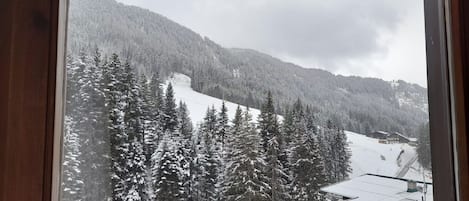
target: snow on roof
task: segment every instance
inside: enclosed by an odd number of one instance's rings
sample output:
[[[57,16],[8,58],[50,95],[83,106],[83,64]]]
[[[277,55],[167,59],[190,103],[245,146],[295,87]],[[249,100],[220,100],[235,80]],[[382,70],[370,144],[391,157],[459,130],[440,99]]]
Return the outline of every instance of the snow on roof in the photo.
[[[355,178],[320,189],[324,192],[335,195],[346,197],[354,201],[400,201],[404,200],[417,201],[422,201],[423,192],[419,191],[411,193],[407,192],[407,181],[408,180],[377,175],[367,174]],[[433,201],[432,185],[427,182],[427,193],[426,195],[427,201]],[[418,182],[418,187],[423,189],[424,183],[422,182]]]
[[[383,131],[377,131],[374,133],[378,133],[384,135],[389,135],[390,133]]]
[[[398,132],[394,132],[394,134],[402,137],[403,138],[407,139],[407,140],[416,142],[418,139],[417,138],[413,138],[406,136],[405,135]]]
[[[402,134],[398,132],[394,132],[394,134],[406,139],[410,140],[410,138],[409,137]]]

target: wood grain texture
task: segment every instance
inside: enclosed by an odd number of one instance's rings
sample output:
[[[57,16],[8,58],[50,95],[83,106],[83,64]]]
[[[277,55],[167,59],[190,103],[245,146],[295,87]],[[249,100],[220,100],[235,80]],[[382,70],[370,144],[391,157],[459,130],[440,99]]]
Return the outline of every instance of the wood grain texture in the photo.
[[[50,200],[50,186],[52,162],[52,149],[54,98],[55,89],[57,10],[57,0],[2,0],[0,4],[0,17],[2,28],[0,32],[0,55],[1,68],[0,72],[1,94],[0,99],[1,151],[0,158],[2,162],[0,166],[0,200],[9,201],[31,201]]]
[[[459,194],[461,201],[469,201],[469,148],[468,144],[469,142],[467,126],[469,122],[468,113],[469,115],[469,76],[469,71],[468,69],[469,61],[469,5],[468,1],[456,0],[451,0],[451,31],[452,45],[453,73],[454,104],[456,127],[456,141],[458,168]]]
[[[50,200],[52,165],[52,157],[55,83],[58,4],[58,0],[0,0],[0,7],[0,64],[0,197],[1,201],[29,201]],[[469,61],[469,2],[461,0],[451,0],[453,44],[454,61],[456,100],[458,128],[458,139],[457,143],[458,155],[460,189],[462,201],[469,201],[469,172],[467,127],[469,110],[469,98],[464,98],[469,95],[468,69]],[[435,134],[431,137],[437,147],[442,148],[444,152],[433,151],[435,169],[440,172],[436,174],[435,186],[440,194],[436,195],[436,200],[451,200],[450,196],[452,178],[451,167],[446,164],[453,161],[445,158],[450,148],[449,139]],[[437,59],[442,53],[428,48],[432,52],[428,61],[434,64],[434,71],[429,73],[429,85],[434,91],[429,93],[434,98],[430,105],[441,105],[440,110],[436,109],[433,116],[438,117],[433,120],[437,126],[432,126],[432,130],[439,132],[445,132],[451,126],[446,123],[436,122],[442,118],[449,118],[445,108],[444,97],[438,99],[445,86],[442,74],[447,73],[438,70],[440,65],[445,62]],[[438,29],[435,4],[427,3],[426,7],[427,17],[427,36],[436,37],[443,37]],[[428,38],[438,42],[439,38]],[[446,192],[437,189],[450,189]]]

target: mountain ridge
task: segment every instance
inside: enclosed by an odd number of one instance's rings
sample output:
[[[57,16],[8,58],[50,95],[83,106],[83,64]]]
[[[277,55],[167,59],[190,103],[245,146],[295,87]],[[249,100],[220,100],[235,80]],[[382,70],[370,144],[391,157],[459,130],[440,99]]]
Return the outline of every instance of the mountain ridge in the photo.
[[[318,113],[318,121],[325,122],[328,118],[340,123],[349,130],[362,133],[378,130],[398,131],[413,136],[417,127],[428,119],[426,94],[426,89],[420,86],[397,80],[398,85],[378,78],[369,78],[337,75],[321,69],[304,68],[291,62],[287,62],[256,50],[237,48],[224,48],[211,40],[157,13],[134,6],[130,6],[111,0],[70,0],[68,49],[70,54],[99,47],[106,55],[116,52],[136,65],[141,73],[159,72],[165,78],[174,71],[190,76],[192,81],[191,85],[194,90],[214,97],[226,99],[236,103],[257,107],[264,96],[265,92],[270,90],[277,99],[279,109],[299,98],[313,106]]]

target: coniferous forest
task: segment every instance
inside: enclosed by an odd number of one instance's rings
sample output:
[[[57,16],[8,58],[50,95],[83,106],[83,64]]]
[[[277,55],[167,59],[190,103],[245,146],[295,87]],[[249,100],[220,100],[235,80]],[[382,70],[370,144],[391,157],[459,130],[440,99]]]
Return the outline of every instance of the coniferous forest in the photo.
[[[320,118],[311,105],[305,104],[299,99],[282,109],[282,116],[278,116],[278,104],[270,91],[265,94],[260,108],[261,113],[257,118],[251,115],[249,107],[238,106],[234,118],[230,120],[224,103],[221,108],[208,107],[203,121],[196,126],[191,122],[190,113],[185,103],[176,101],[171,83],[163,87],[164,78],[155,73],[139,73],[129,60],[114,54],[104,57],[97,49],[93,54],[80,53],[76,56],[67,56],[67,87],[61,200],[68,201],[102,200],[125,201],[305,201],[327,200],[319,191],[321,187],[347,179],[350,172],[350,153],[343,128],[331,120],[321,124]]]

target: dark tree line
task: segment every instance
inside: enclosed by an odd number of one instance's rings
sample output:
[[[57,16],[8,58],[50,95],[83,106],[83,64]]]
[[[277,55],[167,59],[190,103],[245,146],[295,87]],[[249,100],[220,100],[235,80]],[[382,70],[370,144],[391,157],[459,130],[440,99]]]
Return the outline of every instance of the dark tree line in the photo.
[[[429,124],[428,122],[421,125],[418,130],[418,143],[417,148],[418,160],[421,165],[425,168],[431,170],[431,163],[432,165],[431,156],[431,148],[430,139]]]
[[[427,93],[425,88],[401,81],[391,83],[380,79],[335,75],[329,72],[317,69],[303,68],[254,50],[225,48],[214,42],[156,13],[133,6],[124,5],[112,0],[70,0],[70,6],[67,45],[70,52],[77,53],[82,49],[96,44],[109,54],[119,49],[123,57],[132,57],[132,63],[139,67],[139,71],[152,72],[160,72],[163,78],[174,72],[182,73],[192,78],[192,88],[196,91],[225,100],[259,109],[266,91],[271,90],[276,99],[277,113],[284,115],[283,108],[299,97],[307,104],[313,105],[320,114],[318,120],[324,125],[329,118],[336,119],[346,130],[362,133],[378,130],[393,132],[399,132],[411,137],[417,137],[416,129],[422,123],[428,121]]]
[[[330,121],[324,126],[318,119],[318,113],[298,99],[294,104],[284,109],[284,116],[280,118],[272,95],[269,91],[261,104],[261,113],[255,120],[248,109],[237,108],[234,119],[228,119],[228,110],[224,103],[221,108],[209,107],[203,121],[194,129],[185,102],[176,103],[171,83],[164,90],[158,74],[138,76],[135,70],[129,62],[123,61],[115,54],[103,59],[97,50],[91,57],[82,53],[76,58],[69,56],[67,60],[68,89],[64,144],[64,153],[62,189],[62,200],[104,200],[127,201],[149,200],[166,201],[181,200],[196,201],[241,200],[254,201],[325,200],[319,189],[323,186],[346,179],[350,171],[350,155],[344,130]]]

